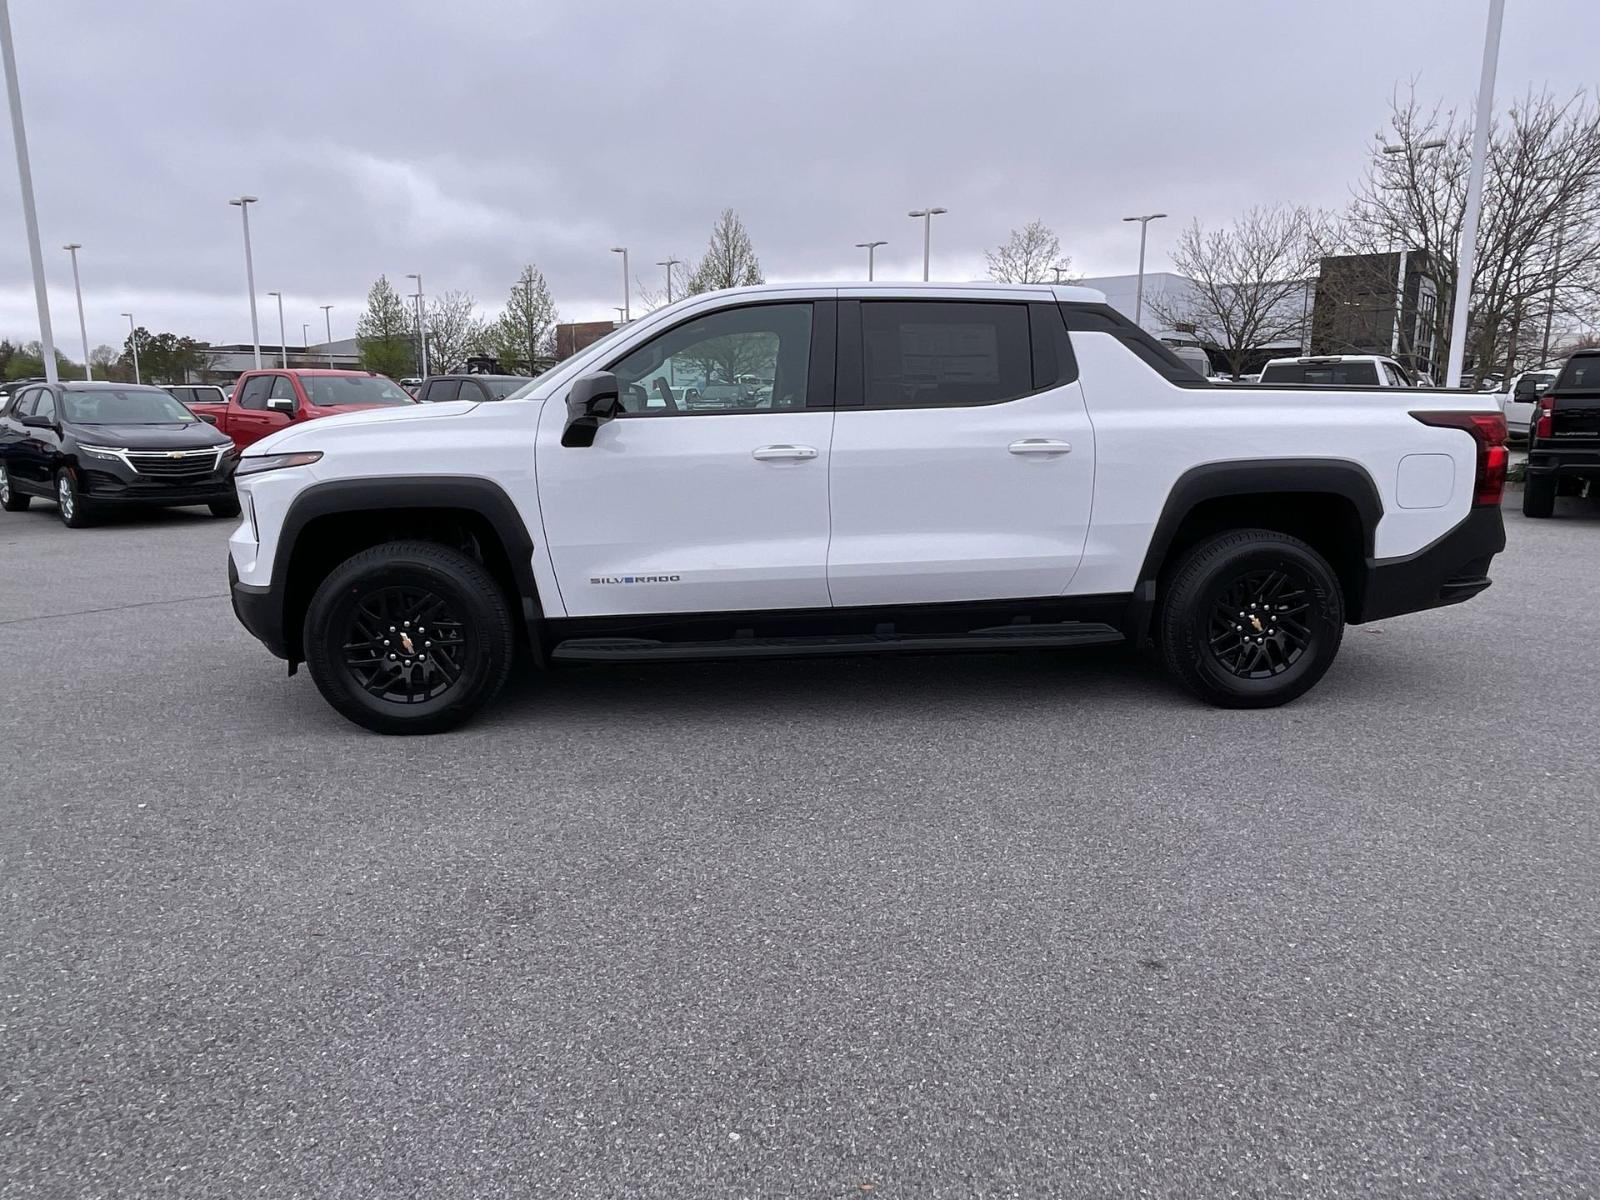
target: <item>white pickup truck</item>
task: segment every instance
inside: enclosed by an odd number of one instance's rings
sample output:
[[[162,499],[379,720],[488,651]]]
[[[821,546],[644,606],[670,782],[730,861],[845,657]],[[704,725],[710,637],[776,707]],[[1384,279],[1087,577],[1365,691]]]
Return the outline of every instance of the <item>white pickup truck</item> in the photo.
[[[1504,419],[1493,396],[1397,389],[1217,387],[1200,378],[1090,290],[1062,286],[870,284],[760,287],[693,296],[627,325],[498,402],[395,407],[297,425],[252,445],[236,470],[244,518],[230,538],[230,584],[236,615],[293,672],[303,660],[324,697],[349,719],[379,732],[431,732],[455,726],[495,695],[519,655],[539,664],[942,650],[996,650],[1153,641],[1178,680],[1207,701],[1234,708],[1278,705],[1307,691],[1331,665],[1346,625],[1465,600],[1488,586],[1490,560],[1503,546]],[[734,406],[695,410],[676,403],[672,379],[744,376],[773,380]]]

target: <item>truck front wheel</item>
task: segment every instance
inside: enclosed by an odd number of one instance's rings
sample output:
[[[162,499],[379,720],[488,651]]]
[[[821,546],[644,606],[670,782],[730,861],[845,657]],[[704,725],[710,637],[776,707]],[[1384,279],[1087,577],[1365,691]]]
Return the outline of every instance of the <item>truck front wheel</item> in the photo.
[[[334,569],[316,590],[305,616],[303,642],[308,669],[322,696],[340,713],[365,728],[385,734],[436,733],[460,725],[498,692],[507,676],[516,647],[510,609],[496,581],[481,564],[447,547],[425,541],[383,543],[357,554]]]
[[[1337,654],[1344,627],[1343,595],[1338,578],[1328,562],[1306,542],[1275,531],[1247,528],[1213,536],[1188,550],[1170,577],[1159,616],[1161,649],[1168,669],[1192,692],[1215,705],[1237,709],[1279,706],[1305,693],[1323,676]]]

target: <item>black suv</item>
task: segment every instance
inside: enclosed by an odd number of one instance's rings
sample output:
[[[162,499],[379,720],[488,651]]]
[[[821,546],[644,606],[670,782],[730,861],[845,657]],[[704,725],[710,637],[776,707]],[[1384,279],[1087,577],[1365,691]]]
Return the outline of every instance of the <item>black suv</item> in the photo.
[[[0,409],[0,507],[9,512],[26,510],[34,496],[56,500],[62,521],[73,529],[88,524],[97,508],[133,504],[157,506],[206,505],[214,516],[237,516],[240,506],[231,480],[237,459],[232,440],[198,418],[170,394],[159,387],[103,382],[36,384],[19,389]]]
[[[1529,426],[1529,452],[1523,504],[1524,516],[1539,518],[1552,516],[1556,494],[1585,489],[1592,495],[1600,478],[1600,349],[1575,352],[1564,365],[1554,383],[1540,396]]]
[[[520,389],[529,382],[531,377],[510,375],[467,373],[429,376],[420,386],[416,394],[419,401],[427,403],[466,400],[479,402],[502,399]]]

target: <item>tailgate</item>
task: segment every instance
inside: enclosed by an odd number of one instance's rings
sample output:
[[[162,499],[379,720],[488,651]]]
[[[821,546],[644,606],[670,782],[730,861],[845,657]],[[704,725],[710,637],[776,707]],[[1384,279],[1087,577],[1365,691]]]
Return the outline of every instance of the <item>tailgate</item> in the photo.
[[[1600,442],[1600,391],[1575,395],[1552,394],[1551,425],[1551,438],[1563,442]]]

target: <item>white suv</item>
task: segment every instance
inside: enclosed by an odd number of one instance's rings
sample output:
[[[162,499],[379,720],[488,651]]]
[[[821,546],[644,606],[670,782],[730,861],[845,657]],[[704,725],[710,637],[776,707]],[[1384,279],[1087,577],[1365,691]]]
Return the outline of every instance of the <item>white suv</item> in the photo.
[[[1490,395],[1213,387],[1092,292],[1063,285],[870,285],[767,286],[694,296],[627,325],[498,402],[395,407],[297,425],[250,446],[235,476],[246,513],[229,544],[233,602],[241,621],[293,669],[303,660],[326,700],[355,722],[385,732],[434,731],[459,723],[498,690],[520,649],[537,664],[1156,643],[1177,678],[1209,702],[1241,708],[1279,704],[1308,690],[1331,664],[1346,624],[1463,600],[1488,586],[1489,561],[1505,542],[1498,503],[1505,465],[1504,420]],[[685,405],[683,380],[761,379],[716,408]]]

